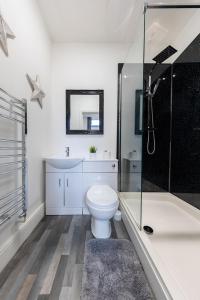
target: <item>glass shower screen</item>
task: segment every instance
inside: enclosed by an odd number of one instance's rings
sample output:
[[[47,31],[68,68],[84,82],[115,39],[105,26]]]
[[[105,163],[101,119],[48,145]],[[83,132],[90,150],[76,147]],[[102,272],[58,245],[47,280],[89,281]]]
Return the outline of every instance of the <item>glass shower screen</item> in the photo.
[[[120,173],[119,184],[122,197],[123,205],[125,205],[131,216],[139,227],[141,226],[141,216],[142,208],[141,187],[142,161],[142,136],[143,114],[143,55],[144,33],[144,21],[143,8],[142,5],[138,14],[137,30],[134,35],[133,41],[127,55],[125,62],[119,66],[119,129],[119,142],[118,153],[120,164]]]

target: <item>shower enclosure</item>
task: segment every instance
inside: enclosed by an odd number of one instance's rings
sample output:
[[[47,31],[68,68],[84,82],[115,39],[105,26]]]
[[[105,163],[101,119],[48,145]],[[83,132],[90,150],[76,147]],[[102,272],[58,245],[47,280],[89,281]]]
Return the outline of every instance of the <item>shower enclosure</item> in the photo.
[[[120,168],[119,185],[122,210],[125,222],[132,223],[137,232],[135,236],[139,237],[145,253],[160,281],[161,290],[154,282],[152,283],[159,299],[199,299],[200,295],[198,284],[200,265],[195,258],[200,250],[200,106],[200,5],[187,5],[182,3],[181,5],[147,4],[141,13],[137,28],[138,32],[131,46],[125,63],[119,65],[119,107],[118,154],[120,162]],[[160,291],[165,290],[165,298]]]
[[[118,107],[118,152],[120,176],[119,177],[119,189],[122,193],[120,195],[126,198],[127,207],[133,215],[133,217],[139,227],[140,227],[142,215],[141,216],[142,194],[141,184],[142,182],[141,172],[142,166],[142,132],[143,98],[143,56],[144,34],[144,21],[138,13],[138,25],[135,32],[135,38],[129,49],[125,62],[123,64],[119,64],[118,69],[118,75],[119,91],[118,100],[119,98]],[[143,10],[143,6],[141,1],[140,13]]]

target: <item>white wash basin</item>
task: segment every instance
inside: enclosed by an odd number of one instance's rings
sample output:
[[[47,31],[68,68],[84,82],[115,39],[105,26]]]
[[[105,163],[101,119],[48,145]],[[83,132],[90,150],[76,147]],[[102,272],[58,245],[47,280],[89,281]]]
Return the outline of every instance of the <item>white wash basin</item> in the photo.
[[[80,163],[85,159],[83,158],[65,157],[56,156],[52,156],[54,157],[46,158],[46,162],[52,166],[52,167],[60,169],[70,169],[74,167]]]

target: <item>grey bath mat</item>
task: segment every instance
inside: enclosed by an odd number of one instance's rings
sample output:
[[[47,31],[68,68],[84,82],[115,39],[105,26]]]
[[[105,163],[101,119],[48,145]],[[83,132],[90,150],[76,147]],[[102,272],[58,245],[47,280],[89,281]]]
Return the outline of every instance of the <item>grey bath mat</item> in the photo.
[[[82,300],[150,300],[154,299],[150,288],[139,260],[131,242],[127,240],[107,239],[109,240],[98,239],[88,240],[86,244],[84,264],[82,290]]]

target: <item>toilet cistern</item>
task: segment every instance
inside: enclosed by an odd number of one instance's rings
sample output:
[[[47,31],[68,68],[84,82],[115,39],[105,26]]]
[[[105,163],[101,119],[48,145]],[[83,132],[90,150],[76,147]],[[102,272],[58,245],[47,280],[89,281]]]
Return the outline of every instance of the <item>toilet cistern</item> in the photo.
[[[70,149],[68,145],[67,147],[64,148],[66,148],[65,153],[66,151],[66,157],[69,157],[70,153]]]

